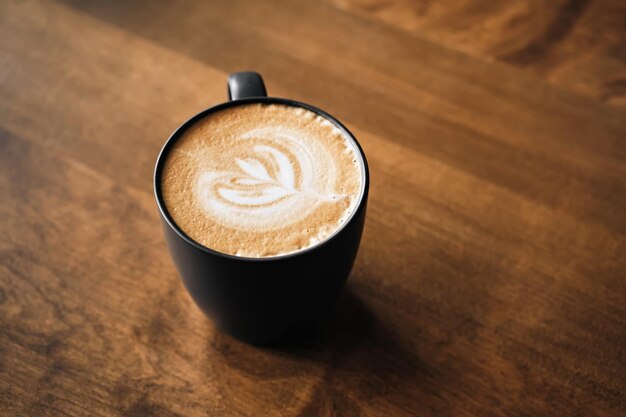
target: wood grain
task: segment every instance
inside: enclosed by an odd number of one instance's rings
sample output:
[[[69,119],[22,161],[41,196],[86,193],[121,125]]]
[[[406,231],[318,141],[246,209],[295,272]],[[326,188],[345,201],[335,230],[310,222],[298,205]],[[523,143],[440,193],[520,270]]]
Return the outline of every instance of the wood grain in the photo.
[[[548,2],[539,0],[514,1],[500,0],[489,1],[481,0],[436,1],[428,0],[328,0],[338,8],[378,21],[419,36],[424,36],[438,43],[480,58],[505,62],[525,70],[552,84],[596,99],[615,106],[626,106],[626,33],[625,29],[626,3],[619,0],[592,1],[588,0],[557,0]]]
[[[390,415],[519,416],[558,415],[617,416],[626,413],[626,279],[626,112],[623,106],[623,33],[613,19],[622,8],[619,2],[461,2],[451,3],[387,1],[299,2],[288,1],[134,2],[28,1],[0,3],[0,340],[0,415],[144,416],[369,416]],[[330,320],[292,343],[263,349],[244,345],[217,331],[191,302],[168,257],[151,191],[151,175],[157,152],[170,132],[191,114],[224,100],[227,73],[247,69],[260,70],[272,95],[290,97],[318,105],[346,122],[363,146],[370,162],[372,181],[365,236],[350,282]]]

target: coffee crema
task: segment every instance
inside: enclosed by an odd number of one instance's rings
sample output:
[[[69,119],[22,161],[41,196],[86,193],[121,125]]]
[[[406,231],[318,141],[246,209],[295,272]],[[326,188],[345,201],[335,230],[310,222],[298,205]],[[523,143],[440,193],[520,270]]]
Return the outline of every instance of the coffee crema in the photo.
[[[345,223],[357,206],[363,191],[364,164],[353,140],[326,118],[304,108],[279,104],[246,104],[232,107],[210,114],[189,126],[174,143],[165,158],[161,176],[161,189],[166,208],[177,225],[189,236],[200,244],[219,252],[246,257],[272,257],[301,251],[327,239]]]

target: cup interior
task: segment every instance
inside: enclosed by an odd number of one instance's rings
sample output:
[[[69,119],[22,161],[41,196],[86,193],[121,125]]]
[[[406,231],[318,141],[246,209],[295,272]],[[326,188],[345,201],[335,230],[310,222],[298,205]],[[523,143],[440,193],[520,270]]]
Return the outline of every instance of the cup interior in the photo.
[[[226,102],[206,109],[187,120],[176,129],[164,144],[157,158],[154,172],[153,185],[155,196],[160,213],[168,225],[186,242],[200,250],[215,255],[247,262],[260,262],[275,261],[300,255],[316,249],[330,241],[355,219],[358,213],[363,210],[369,188],[369,173],[367,161],[361,146],[351,132],[338,120],[331,115],[316,107],[308,104],[289,99],[270,97],[257,97]],[[283,255],[255,258],[232,255],[217,251],[199,243],[186,234],[174,221],[165,204],[163,197],[160,183],[163,165],[169,151],[183,133],[196,122],[209,115],[236,106],[256,103],[265,104],[277,104],[302,108],[313,112],[323,117],[332,123],[348,137],[361,161],[360,167],[363,181],[358,199],[357,207],[343,224],[329,236],[320,242],[299,251]]]

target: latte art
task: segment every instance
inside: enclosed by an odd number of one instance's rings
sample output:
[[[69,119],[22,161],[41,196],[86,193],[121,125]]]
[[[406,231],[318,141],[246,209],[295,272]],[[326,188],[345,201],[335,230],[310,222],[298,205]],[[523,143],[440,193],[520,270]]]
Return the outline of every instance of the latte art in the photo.
[[[241,142],[244,147],[251,142],[256,144],[251,146],[252,154],[248,157],[235,157],[228,171],[205,171],[200,174],[196,183],[195,192],[198,200],[208,215],[224,225],[235,229],[267,231],[291,225],[315,210],[318,204],[341,198],[333,193],[334,177],[334,168],[332,158],[324,154],[324,149],[317,149],[314,166],[311,150],[307,149],[307,137],[287,128],[279,126],[265,129],[257,129],[245,134]],[[329,170],[323,176],[314,174],[316,170]]]
[[[191,237],[206,246],[227,253],[244,256],[268,256],[289,253],[309,247],[329,236],[347,219],[357,203],[362,183],[360,158],[347,136],[332,123],[310,111],[281,105],[246,105],[219,112],[204,119],[194,125],[177,141],[166,161],[162,181],[163,194],[168,210],[178,225]]]

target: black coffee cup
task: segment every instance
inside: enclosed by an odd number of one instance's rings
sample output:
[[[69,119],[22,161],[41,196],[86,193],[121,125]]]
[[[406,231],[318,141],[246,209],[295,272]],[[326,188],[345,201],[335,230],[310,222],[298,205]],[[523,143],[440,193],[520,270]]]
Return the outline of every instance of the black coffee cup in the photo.
[[[364,224],[369,184],[369,174],[365,156],[358,142],[345,126],[329,114],[313,106],[288,99],[267,97],[263,81],[259,74],[252,72],[242,72],[229,75],[228,82],[229,101],[207,109],[186,121],[172,134],[163,147],[157,159],[154,175],[154,193],[161,216],[165,236],[170,252],[185,286],[196,303],[222,330],[243,341],[254,344],[267,344],[276,341],[298,326],[322,317],[336,299],[352,268],[360,242]],[[354,140],[362,159],[364,167],[364,191],[356,209],[348,220],[330,237],[320,243],[295,253],[265,258],[246,258],[218,252],[196,242],[177,226],[165,206],[161,190],[160,181],[164,159],[175,142],[187,128],[203,117],[224,109],[250,103],[279,104],[303,108],[321,115]]]

